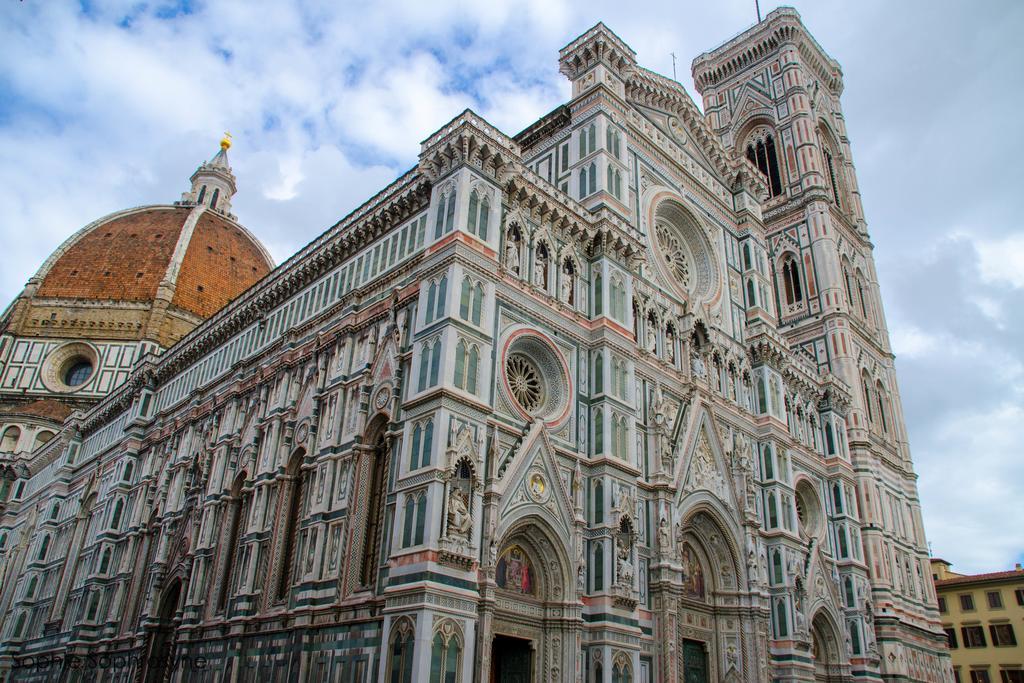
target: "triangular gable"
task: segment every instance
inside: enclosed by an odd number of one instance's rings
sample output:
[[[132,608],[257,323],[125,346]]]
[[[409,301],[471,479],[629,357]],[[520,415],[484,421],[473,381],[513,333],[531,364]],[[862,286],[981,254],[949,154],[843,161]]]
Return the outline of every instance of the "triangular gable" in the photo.
[[[685,452],[688,454],[681,466],[677,480],[677,489],[683,494],[687,494],[705,491],[722,501],[728,508],[737,509],[737,502],[731,475],[721,444],[712,423],[711,417],[706,408],[694,411],[694,422]]]
[[[545,515],[562,531],[569,532],[575,517],[571,494],[556,459],[555,453],[546,432],[539,423],[535,423],[499,485],[499,518],[503,520],[518,516],[519,508],[542,508],[549,514]]]

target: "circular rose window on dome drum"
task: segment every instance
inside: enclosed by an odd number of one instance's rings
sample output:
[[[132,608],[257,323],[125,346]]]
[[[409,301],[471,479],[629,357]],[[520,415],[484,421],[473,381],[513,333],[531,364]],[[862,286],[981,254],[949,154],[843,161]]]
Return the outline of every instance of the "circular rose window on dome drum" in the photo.
[[[99,366],[99,355],[93,345],[83,342],[71,342],[59,346],[46,356],[42,368],[41,377],[44,385],[53,392],[68,393],[88,388],[93,379]]]
[[[513,405],[528,419],[540,418],[550,425],[558,424],[567,416],[570,404],[571,383],[567,366],[560,353],[545,339],[535,332],[523,329],[512,334],[506,344],[502,365],[505,390]]]

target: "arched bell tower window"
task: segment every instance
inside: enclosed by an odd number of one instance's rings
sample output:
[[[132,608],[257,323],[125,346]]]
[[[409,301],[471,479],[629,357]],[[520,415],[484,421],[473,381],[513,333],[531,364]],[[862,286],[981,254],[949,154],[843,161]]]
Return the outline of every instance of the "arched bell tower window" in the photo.
[[[787,254],[783,260],[781,272],[782,276],[785,298],[787,305],[791,306],[802,302],[802,291],[799,270],[799,265],[796,260],[791,254]]]
[[[749,139],[746,148],[746,156],[768,180],[771,198],[777,196],[782,192],[777,153],[773,134],[765,129],[760,129]]]

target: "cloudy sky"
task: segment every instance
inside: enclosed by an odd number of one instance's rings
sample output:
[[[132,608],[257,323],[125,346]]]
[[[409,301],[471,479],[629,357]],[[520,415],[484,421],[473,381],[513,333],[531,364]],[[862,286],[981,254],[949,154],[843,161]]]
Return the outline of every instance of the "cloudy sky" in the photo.
[[[674,51],[680,80],[692,94],[690,60],[755,22],[754,0],[683,1],[636,3],[553,0],[465,2],[183,2],[23,0],[0,5],[0,300],[6,305],[47,255],[72,232],[101,215],[124,207],[177,200],[198,163],[213,154],[223,130],[234,135],[231,158],[240,186],[233,210],[281,261],[416,162],[420,141],[468,106],[511,135],[569,97],[568,83],[557,72],[557,50],[601,19],[637,51],[640,63],[671,77]],[[846,86],[843,101],[879,270],[923,501],[926,530],[935,552],[963,571],[999,570],[1024,560],[1024,389],[1024,229],[1020,209],[1024,138],[1018,124],[1024,25],[1024,2],[855,1],[813,0],[798,7],[815,38],[843,65]],[[777,3],[761,0],[765,14]]]

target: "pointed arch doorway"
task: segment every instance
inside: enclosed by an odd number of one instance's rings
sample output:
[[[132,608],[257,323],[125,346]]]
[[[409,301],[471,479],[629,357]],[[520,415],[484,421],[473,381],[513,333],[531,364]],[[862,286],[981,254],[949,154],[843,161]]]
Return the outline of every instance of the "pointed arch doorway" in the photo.
[[[844,664],[844,659],[837,628],[824,611],[818,611],[811,623],[811,645],[814,668],[814,683],[845,683],[850,680],[848,673],[848,665]]]
[[[535,683],[548,680],[572,680],[575,676],[574,666],[577,638],[582,622],[564,548],[546,522],[534,519],[517,525],[507,533],[498,548],[494,570],[493,608],[481,633],[489,656],[483,663],[482,678],[490,683]]]

